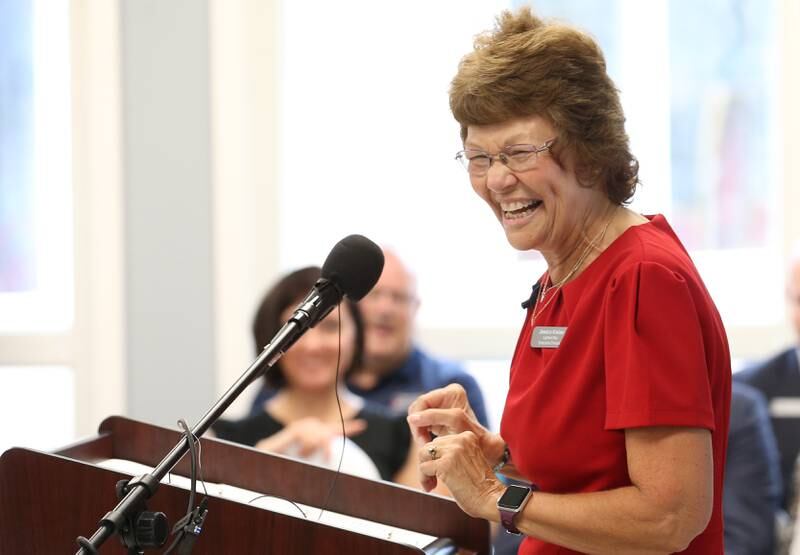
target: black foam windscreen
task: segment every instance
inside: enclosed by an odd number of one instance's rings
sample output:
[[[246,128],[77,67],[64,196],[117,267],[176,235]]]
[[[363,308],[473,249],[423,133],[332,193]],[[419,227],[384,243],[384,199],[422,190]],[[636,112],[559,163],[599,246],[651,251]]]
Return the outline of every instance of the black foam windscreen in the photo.
[[[321,276],[337,285],[343,293],[356,302],[364,297],[374,286],[382,273],[384,262],[384,255],[379,246],[364,236],[354,234],[346,237],[337,243],[331,250],[322,267]]]

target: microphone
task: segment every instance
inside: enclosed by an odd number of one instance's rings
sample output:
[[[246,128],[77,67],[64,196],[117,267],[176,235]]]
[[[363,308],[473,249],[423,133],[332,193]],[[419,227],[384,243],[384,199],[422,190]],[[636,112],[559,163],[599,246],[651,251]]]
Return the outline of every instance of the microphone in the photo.
[[[322,268],[320,278],[289,320],[274,337],[245,372],[211,408],[191,430],[191,436],[200,437],[219,418],[230,405],[264,370],[264,363],[271,367],[303,333],[322,319],[346,296],[355,301],[359,300],[374,287],[383,270],[384,260],[383,251],[374,243],[361,235],[350,235],[337,243],[330,252]],[[136,477],[128,483],[130,488],[114,509],[106,514],[101,521],[99,527],[88,540],[82,536],[76,539],[81,548],[76,555],[97,553],[97,549],[108,537],[125,529],[129,520],[137,513],[137,508],[154,494],[160,482],[188,451],[191,440],[186,436],[162,460],[151,473]],[[195,524],[203,526],[201,520]]]
[[[321,268],[321,276],[287,322],[264,349],[274,351],[268,363],[271,367],[285,352],[308,328],[313,327],[333,310],[345,296],[354,301],[360,300],[374,287],[383,270],[384,256],[380,247],[364,236],[352,234],[339,241],[332,249]]]

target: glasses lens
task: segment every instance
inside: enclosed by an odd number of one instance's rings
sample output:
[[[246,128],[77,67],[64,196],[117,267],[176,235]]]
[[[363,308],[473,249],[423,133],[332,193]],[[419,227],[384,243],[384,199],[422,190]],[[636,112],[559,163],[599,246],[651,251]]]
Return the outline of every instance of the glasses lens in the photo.
[[[506,152],[505,162],[508,167],[515,171],[523,171],[531,168],[536,164],[537,158],[537,148],[531,145],[519,145],[509,148]]]
[[[491,164],[491,158],[485,152],[479,151],[474,151],[467,150],[463,152],[467,163],[466,166],[468,171],[471,175],[480,176],[484,175],[488,170]]]

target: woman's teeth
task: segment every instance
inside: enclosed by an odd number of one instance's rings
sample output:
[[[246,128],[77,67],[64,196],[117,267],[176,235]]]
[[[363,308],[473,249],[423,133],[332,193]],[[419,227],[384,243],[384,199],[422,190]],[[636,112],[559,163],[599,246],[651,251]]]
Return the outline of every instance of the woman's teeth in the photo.
[[[541,201],[534,201],[524,202],[503,203],[501,206],[504,218],[509,219],[515,219],[525,217],[534,211],[541,203]]]

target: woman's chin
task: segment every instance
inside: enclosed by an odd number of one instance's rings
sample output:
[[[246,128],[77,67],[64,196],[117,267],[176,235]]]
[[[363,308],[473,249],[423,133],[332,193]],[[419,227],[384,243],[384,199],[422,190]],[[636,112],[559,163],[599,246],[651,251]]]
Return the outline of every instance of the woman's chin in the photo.
[[[538,210],[524,217],[516,218],[507,218],[500,215],[499,219],[505,233],[508,243],[514,248],[521,251],[536,250],[539,245],[539,241],[537,238],[537,223],[535,220]]]
[[[328,393],[335,389],[335,385],[334,381],[330,380],[325,380],[306,384],[304,389],[311,392]]]
[[[330,376],[322,376],[296,380],[292,380],[291,385],[294,389],[308,393],[319,392],[330,392],[335,386],[333,377],[335,374],[335,369],[330,370]]]
[[[508,242],[514,249],[522,251],[537,250],[538,242],[532,234],[521,229],[515,229],[505,228],[506,236]]]

